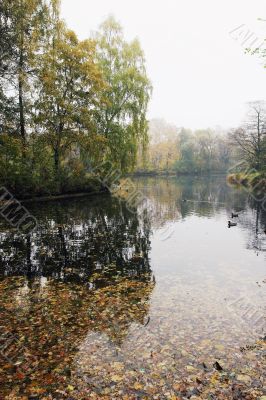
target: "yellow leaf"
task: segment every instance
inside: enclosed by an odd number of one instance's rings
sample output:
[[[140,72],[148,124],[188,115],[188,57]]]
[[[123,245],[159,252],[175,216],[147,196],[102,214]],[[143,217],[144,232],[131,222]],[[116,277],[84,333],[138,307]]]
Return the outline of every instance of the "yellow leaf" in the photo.
[[[134,385],[134,387],[136,390],[140,390],[143,389],[143,385],[139,384],[141,383],[136,382]]]
[[[197,370],[193,367],[194,366],[189,365],[186,366],[187,371],[191,371],[192,372]]]
[[[211,378],[211,383],[214,385],[217,383],[219,375],[217,374],[219,373],[214,373]]]
[[[113,375],[111,378],[112,381],[117,382],[121,381],[123,378],[121,376],[117,375]]]
[[[237,376],[237,380],[238,380],[245,383],[250,383],[251,379],[250,376],[246,375],[243,375],[241,374]]]

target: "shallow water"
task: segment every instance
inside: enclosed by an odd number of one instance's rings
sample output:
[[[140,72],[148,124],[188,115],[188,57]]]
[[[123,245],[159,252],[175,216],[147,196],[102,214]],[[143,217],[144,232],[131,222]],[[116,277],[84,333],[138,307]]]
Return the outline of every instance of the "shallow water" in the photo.
[[[135,184],[147,200],[133,213],[124,201],[104,195],[99,197],[67,200],[26,206],[38,220],[38,229],[29,236],[23,236],[0,221],[0,254],[1,378],[0,394],[17,398],[31,395],[35,398],[103,398],[121,399],[154,398],[162,399],[187,398],[205,393],[216,393],[214,398],[223,398],[215,392],[215,381],[220,382],[212,366],[217,361],[233,379],[240,375],[239,382],[257,388],[259,396],[265,392],[265,353],[255,354],[242,350],[266,334],[266,279],[266,214],[261,207],[247,192],[228,188],[224,177],[207,178],[144,178],[135,180]],[[229,229],[227,223],[233,211],[238,213],[237,226]],[[212,383],[211,389],[202,383],[204,372]],[[224,398],[232,398],[226,391]]]

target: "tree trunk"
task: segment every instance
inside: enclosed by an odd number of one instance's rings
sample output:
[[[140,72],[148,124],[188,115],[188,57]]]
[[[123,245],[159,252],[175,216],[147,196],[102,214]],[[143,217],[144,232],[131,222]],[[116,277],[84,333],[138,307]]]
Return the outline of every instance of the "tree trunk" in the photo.
[[[258,113],[257,118],[257,169],[260,170],[261,168],[261,138],[260,121],[260,113]]]
[[[20,34],[19,54],[18,71],[18,75],[19,97],[19,106],[20,128],[20,132],[24,146],[25,144],[26,134],[25,123],[24,102],[23,80],[24,64],[24,28],[22,23]]]
[[[25,144],[26,132],[25,125],[24,108],[23,89],[23,85],[21,77],[19,77],[19,105],[20,123],[20,133],[23,141]]]
[[[57,148],[54,148],[54,176],[57,193],[61,193],[61,184],[60,167],[60,154],[59,147],[55,147]]]
[[[61,192],[61,188],[60,159],[61,144],[61,140],[63,129],[63,125],[60,120],[60,122],[56,129],[56,133],[57,135],[56,140],[53,147],[54,151],[54,169],[55,179],[57,186],[58,193],[59,192]],[[58,104],[57,106],[57,111],[59,118],[60,116],[60,110]]]
[[[60,160],[59,151],[58,147],[57,146],[54,150],[54,166],[56,178],[59,174]]]

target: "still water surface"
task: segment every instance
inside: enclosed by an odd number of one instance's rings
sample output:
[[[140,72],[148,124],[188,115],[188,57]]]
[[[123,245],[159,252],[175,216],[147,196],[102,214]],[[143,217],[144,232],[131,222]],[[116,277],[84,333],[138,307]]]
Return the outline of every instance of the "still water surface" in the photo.
[[[0,220],[0,303],[2,345],[8,335],[14,339],[10,349],[2,352],[1,394],[6,395],[20,396],[27,395],[82,398],[169,398],[181,393],[180,382],[193,382],[193,377],[202,372],[202,365],[209,367],[217,361],[227,370],[235,368],[243,375],[243,368],[252,375],[256,360],[239,349],[255,342],[265,334],[266,289],[266,214],[248,193],[227,187],[224,177],[207,178],[138,178],[135,183],[147,199],[146,208],[140,207],[136,213],[131,213],[123,202],[105,195],[95,197],[27,205],[38,221],[38,229],[30,236],[22,236]],[[238,213],[237,226],[229,229],[227,225],[233,211]]]

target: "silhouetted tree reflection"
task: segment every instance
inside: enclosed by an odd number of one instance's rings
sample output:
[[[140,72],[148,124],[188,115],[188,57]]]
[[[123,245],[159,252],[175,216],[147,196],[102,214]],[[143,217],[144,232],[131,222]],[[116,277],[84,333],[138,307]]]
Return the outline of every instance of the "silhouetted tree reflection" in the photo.
[[[246,234],[248,248],[265,252],[266,235],[264,234],[266,215],[260,204],[244,191],[233,190],[227,186],[224,178],[198,179],[175,179],[139,180],[141,190],[146,194],[148,208],[139,207],[138,213],[131,213],[123,202],[106,196],[50,203],[31,206],[30,211],[38,218],[39,228],[30,236],[22,236],[6,224],[0,222],[0,274],[7,279],[0,279],[1,311],[1,333],[14,335],[17,339],[13,342],[14,366],[6,369],[6,360],[1,360],[0,398],[7,398],[12,388],[19,388],[18,397],[32,398],[32,386],[43,389],[53,397],[65,390],[73,378],[86,377],[85,386],[93,384],[98,388],[101,383],[109,388],[113,385],[112,376],[117,373],[114,366],[123,363],[134,379],[136,369],[150,372],[149,365],[153,368],[162,368],[163,374],[171,372],[176,376],[176,364],[167,364],[174,352],[189,342],[193,343],[191,350],[200,342],[200,357],[205,361],[207,347],[202,346],[202,340],[211,330],[205,330],[213,314],[210,328],[220,340],[223,320],[228,325],[231,320],[223,319],[219,319],[220,297],[216,289],[224,279],[229,294],[237,281],[227,275],[232,269],[228,264],[231,254],[217,268],[215,263],[208,268],[208,245],[202,249],[203,259],[194,254],[191,258],[196,264],[186,263],[187,252],[184,253],[185,272],[182,279],[182,269],[176,268],[174,279],[158,271],[158,288],[151,303],[155,283],[149,261],[151,231],[169,222],[192,218],[187,223],[193,228],[194,219],[215,217],[222,218],[221,223],[214,226],[225,230],[232,211],[239,211],[238,231]],[[24,363],[34,367],[34,381],[29,379],[30,371],[23,377],[17,373],[16,366],[21,366],[21,345]],[[228,344],[235,336],[239,347],[238,338],[243,326],[228,331]],[[188,250],[197,250],[197,243],[203,240],[196,234],[196,241],[188,242]],[[234,293],[238,295],[243,284],[244,294],[247,288],[245,275]],[[247,264],[241,261],[236,267],[236,278],[242,274],[242,266]],[[173,255],[173,265],[179,250],[177,240],[176,251]],[[151,352],[157,345],[159,350],[154,358]],[[194,289],[193,296],[188,296],[188,288]],[[171,343],[170,351],[162,343]],[[226,296],[221,286],[221,299]],[[188,362],[185,358],[183,371]],[[143,351],[147,342],[146,355]],[[232,322],[237,319],[233,313]],[[190,278],[195,274],[195,280]]]
[[[243,227],[247,233],[247,248],[252,249],[258,253],[261,252],[266,252],[266,236],[264,232],[266,227],[266,213],[262,206],[261,202],[257,201],[252,197],[248,197],[248,202],[249,206],[246,207],[245,211],[241,214],[241,218],[239,222],[241,227]]]
[[[37,276],[52,277],[63,281],[88,282],[91,275],[95,277],[94,284],[98,287],[106,284],[106,280],[111,280],[114,275],[142,278],[145,273],[151,273],[149,262],[150,240],[151,230],[160,228],[170,222],[181,220],[191,215],[202,217],[211,217],[225,210],[229,220],[232,211],[237,211],[240,216],[238,224],[249,233],[248,247],[264,252],[266,236],[264,232],[266,225],[265,210],[244,190],[236,190],[227,186],[225,177],[186,178],[152,178],[138,179],[137,184],[147,199],[145,207],[138,210],[138,214],[128,211],[126,204],[108,196],[35,205],[30,207],[31,212],[37,217],[39,224],[37,231],[29,237],[21,235],[4,224],[0,225],[0,272],[2,276],[11,275],[25,275],[29,278]]]
[[[107,196],[103,198],[86,199],[75,201],[68,201],[51,203],[31,207],[31,212],[37,217],[39,225],[36,231],[27,237],[9,229],[0,233],[1,246],[0,265],[2,275],[25,275],[30,278],[36,276],[51,277],[66,281],[87,281],[90,276],[96,272],[102,273],[102,277],[95,281],[97,285],[116,274],[123,276],[140,278],[145,274],[151,272],[148,255],[150,248],[150,229],[149,220],[144,218],[140,222],[136,214],[128,211],[126,204]]]
[[[66,201],[31,206],[31,212],[37,217],[39,225],[36,231],[29,236],[21,235],[2,223],[0,230],[0,264],[2,278],[0,282],[2,333],[9,335],[12,331],[12,346],[13,361],[27,366],[27,374],[34,372],[34,381],[38,387],[45,383],[46,389],[52,392],[55,385],[63,390],[67,379],[71,376],[74,366],[73,361],[79,352],[80,346],[92,333],[105,337],[110,346],[121,347],[132,326],[138,328],[145,325],[149,319],[150,298],[155,285],[149,262],[151,224],[144,212],[141,217],[129,211],[125,203],[107,196],[73,201]],[[0,392],[0,397],[9,394],[11,387],[22,383],[17,376],[16,367],[12,370],[3,371]],[[26,397],[32,392],[32,381],[25,378],[21,390]]]

